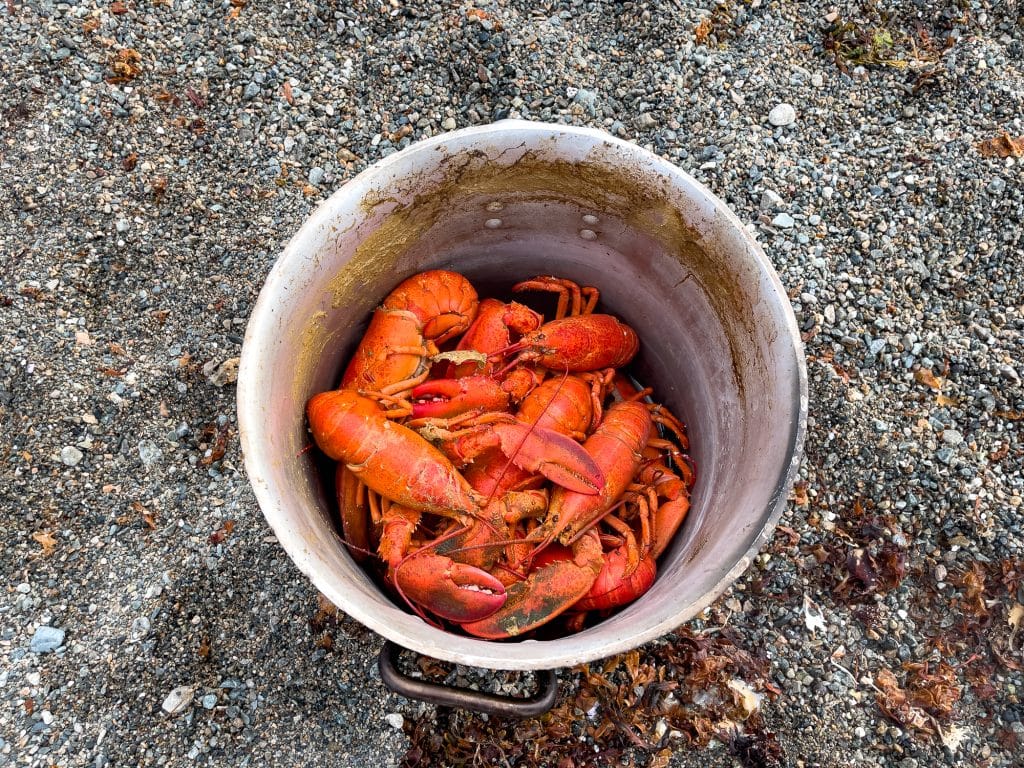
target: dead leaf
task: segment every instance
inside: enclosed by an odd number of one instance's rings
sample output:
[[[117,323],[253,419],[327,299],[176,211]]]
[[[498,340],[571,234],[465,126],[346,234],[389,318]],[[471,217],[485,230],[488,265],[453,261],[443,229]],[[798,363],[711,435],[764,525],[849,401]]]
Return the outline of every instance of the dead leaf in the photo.
[[[806,506],[809,504],[809,500],[807,490],[807,483],[802,481],[794,484],[793,491],[793,502],[799,506]]]
[[[56,548],[57,540],[50,532],[46,531],[32,533],[32,537],[42,548],[42,555],[47,556],[52,555]]]
[[[1018,411],[998,411],[994,414],[1001,418],[1013,421],[1016,421],[1024,419],[1024,412]]]
[[[226,537],[230,535],[233,530],[235,525],[235,520],[229,519],[224,521],[221,527],[212,534],[209,538],[209,542],[214,545],[222,543]]]
[[[112,14],[119,15],[127,13],[129,9],[127,8],[121,0],[115,0],[110,6],[110,10]]]
[[[154,514],[145,508],[142,503],[138,501],[134,501],[131,505],[133,510],[141,515],[143,521],[150,530],[156,530],[157,526]],[[130,519],[126,519],[126,523],[130,521]]]
[[[1024,156],[1024,136],[1014,138],[1004,131],[1000,136],[985,140],[977,144],[976,147],[983,157],[995,157],[1004,158],[1012,156],[1017,157]]]
[[[939,393],[936,397],[936,401],[938,405],[944,407],[948,407],[957,406],[959,401],[955,399]]]
[[[101,23],[99,18],[95,17],[91,17],[82,23],[82,32],[87,33],[94,31],[99,27]]]
[[[197,109],[203,109],[206,105],[206,100],[191,87],[186,87],[185,93],[188,98]]]
[[[1009,610],[1008,621],[1011,628],[1011,632],[1009,640],[1011,646],[1024,618],[1024,605],[1016,604]]]
[[[920,383],[936,390],[940,390],[942,387],[944,382],[940,378],[935,376],[931,370],[926,368],[920,368],[914,372],[915,379]]]
[[[141,66],[142,56],[137,50],[130,48],[118,50],[110,64],[111,69],[115,75],[107,78],[107,82],[112,84],[128,82],[138,76],[142,70]]]
[[[282,87],[283,96],[289,105],[294,106],[294,99],[292,86],[288,80],[285,80]]]
[[[1000,447],[988,454],[989,461],[994,462],[1000,461],[1008,456],[1009,450],[1009,442],[1002,442]]]
[[[712,29],[712,25],[710,17],[704,17],[694,30],[694,42],[699,45],[701,45],[705,43]]]

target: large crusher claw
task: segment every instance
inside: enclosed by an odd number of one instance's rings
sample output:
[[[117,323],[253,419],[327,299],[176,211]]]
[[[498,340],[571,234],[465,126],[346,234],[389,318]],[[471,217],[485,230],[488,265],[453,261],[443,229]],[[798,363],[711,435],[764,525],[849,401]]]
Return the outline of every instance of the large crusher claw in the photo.
[[[597,463],[578,442],[556,431],[519,422],[494,424],[492,428],[499,438],[502,453],[510,458],[515,465],[525,470],[539,473],[559,486],[578,493],[590,495],[597,494],[604,484],[604,475]]]
[[[541,626],[567,610],[590,590],[603,568],[602,546],[596,533],[588,533],[580,538],[570,550],[552,546],[552,556],[536,558],[535,563],[543,563],[534,569],[525,580],[514,583],[507,589],[507,599],[501,608],[481,620],[461,623],[462,628],[471,635],[488,639],[497,639],[517,636]]]
[[[461,623],[482,620],[502,607],[506,601],[506,591],[504,585],[492,575],[476,567],[455,562],[447,557],[427,551],[420,551],[412,554],[401,561],[392,574],[399,589],[410,601],[423,606],[437,616]]]

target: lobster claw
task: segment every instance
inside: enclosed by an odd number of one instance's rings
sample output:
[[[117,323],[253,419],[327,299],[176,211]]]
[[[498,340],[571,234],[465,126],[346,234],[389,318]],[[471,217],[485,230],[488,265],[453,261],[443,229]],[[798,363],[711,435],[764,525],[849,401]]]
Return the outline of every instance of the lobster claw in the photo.
[[[492,428],[499,439],[502,452],[519,468],[540,474],[558,485],[581,494],[592,495],[599,493],[605,481],[604,474],[591,456],[576,442],[563,434],[544,428],[519,422],[493,424]]]
[[[470,376],[457,379],[441,379],[423,382],[412,390],[413,404],[412,417],[416,419],[421,418],[450,418],[472,410],[480,410],[488,412],[507,410],[509,403],[509,395],[498,382],[487,376]]]
[[[571,552],[557,545],[550,546],[551,553],[543,552],[535,559],[534,564],[543,563],[529,574],[525,581],[516,582],[508,587],[506,600],[503,606],[482,620],[461,623],[462,629],[475,636],[492,640],[516,636],[541,626],[570,608],[591,589],[603,567],[602,547],[596,532],[590,531],[579,539],[573,546]]]
[[[436,615],[459,623],[482,620],[502,607],[506,601],[506,591],[504,585],[492,575],[476,567],[455,562],[447,557],[427,551],[421,551],[408,556],[393,571],[392,576],[399,590],[410,600],[423,606]]]

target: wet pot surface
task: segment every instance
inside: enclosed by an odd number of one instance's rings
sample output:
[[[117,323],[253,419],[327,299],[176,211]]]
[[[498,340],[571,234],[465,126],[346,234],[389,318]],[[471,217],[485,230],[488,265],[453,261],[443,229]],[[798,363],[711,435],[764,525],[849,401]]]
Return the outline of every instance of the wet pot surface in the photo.
[[[685,174],[642,150],[594,131],[512,122],[459,132],[416,145],[362,174],[325,203],[293,239],[267,281],[247,331],[239,380],[239,413],[247,470],[265,515],[293,560],[330,599],[348,613],[400,645],[446,660],[495,668],[542,669],[574,664],[631,648],[668,631],[699,612],[744,569],[781,512],[802,442],[806,397],[802,355],[789,301],[763,254],[725,207]],[[307,441],[302,408],[311,394],[334,387],[375,306],[405,277],[430,268],[450,268],[467,276],[483,295],[505,296],[514,281],[551,273],[601,290],[601,307],[634,327],[643,344],[632,370],[687,423],[699,476],[686,525],[659,563],[659,578],[647,594],[609,619],[579,634],[554,640],[495,642],[446,634],[395,606],[348,555],[332,524],[332,507],[311,456],[299,454]]]

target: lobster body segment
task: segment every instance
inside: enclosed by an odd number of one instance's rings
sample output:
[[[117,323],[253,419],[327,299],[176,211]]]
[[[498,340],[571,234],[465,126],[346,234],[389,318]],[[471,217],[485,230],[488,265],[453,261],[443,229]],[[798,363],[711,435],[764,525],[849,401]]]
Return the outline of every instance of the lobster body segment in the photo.
[[[464,276],[444,270],[434,270],[414,275],[399,285],[374,313],[370,325],[355,352],[342,378],[341,388],[382,392],[389,395],[408,389],[426,378],[429,372],[429,357],[437,353],[438,346],[467,329],[475,318],[479,304],[476,291]]]
[[[307,404],[307,412],[315,443],[331,458],[345,463],[353,474],[380,495],[416,510],[463,519],[479,516],[480,506],[476,494],[447,457],[414,431],[387,419],[383,411],[375,401],[348,390],[335,390],[315,395]]]

